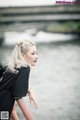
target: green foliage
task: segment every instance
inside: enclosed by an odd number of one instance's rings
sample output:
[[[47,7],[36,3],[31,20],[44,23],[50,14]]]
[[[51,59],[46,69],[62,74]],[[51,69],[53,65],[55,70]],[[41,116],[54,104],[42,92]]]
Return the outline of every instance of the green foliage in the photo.
[[[50,32],[57,32],[70,33],[80,33],[80,22],[78,21],[70,21],[66,22],[60,22],[62,23],[58,22],[54,23],[49,23],[45,29],[45,31]]]

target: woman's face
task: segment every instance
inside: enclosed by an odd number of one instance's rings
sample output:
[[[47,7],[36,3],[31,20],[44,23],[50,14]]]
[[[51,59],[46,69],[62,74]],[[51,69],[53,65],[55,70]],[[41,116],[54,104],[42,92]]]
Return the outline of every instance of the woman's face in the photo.
[[[38,59],[38,54],[36,48],[36,46],[29,46],[28,52],[24,55],[24,59],[32,66],[35,66]]]

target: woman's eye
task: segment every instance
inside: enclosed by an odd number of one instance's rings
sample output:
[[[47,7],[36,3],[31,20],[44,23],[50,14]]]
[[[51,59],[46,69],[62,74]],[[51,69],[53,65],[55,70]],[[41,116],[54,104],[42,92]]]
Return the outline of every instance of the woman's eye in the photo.
[[[31,54],[31,55],[35,55],[36,54],[37,56],[38,52],[34,52],[32,53]]]
[[[34,55],[36,53],[31,53],[31,55]]]

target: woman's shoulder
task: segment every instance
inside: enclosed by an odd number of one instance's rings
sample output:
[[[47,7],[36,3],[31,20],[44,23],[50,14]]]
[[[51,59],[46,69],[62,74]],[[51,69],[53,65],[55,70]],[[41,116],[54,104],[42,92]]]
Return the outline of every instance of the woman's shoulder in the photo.
[[[22,66],[22,67],[17,69],[17,70],[22,71],[26,71],[30,72],[30,67],[28,66]]]
[[[5,71],[5,73],[14,74],[18,74],[22,72],[26,72],[24,71],[30,72],[30,67],[28,66],[21,66],[20,68],[16,68],[15,66],[14,71],[11,71],[11,70],[7,68]]]

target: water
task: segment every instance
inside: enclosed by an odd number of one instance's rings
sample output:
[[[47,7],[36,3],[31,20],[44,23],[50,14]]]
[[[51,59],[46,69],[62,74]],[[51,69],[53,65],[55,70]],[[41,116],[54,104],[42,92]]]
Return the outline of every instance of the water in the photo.
[[[38,100],[39,106],[38,110],[36,110],[33,104],[33,103],[30,105],[28,97],[25,97],[24,100],[26,104],[32,113],[34,118],[34,120],[80,120],[80,42],[78,41],[76,42],[73,41],[69,42],[62,42],[54,43],[54,42],[43,44],[37,44],[39,56],[38,64],[37,62],[36,68],[33,68],[31,72],[30,79],[30,83],[36,94]],[[1,55],[0,61],[2,61],[10,56],[10,54],[12,50],[12,48],[0,48],[0,57]],[[23,118],[23,116],[19,108],[17,106],[18,113],[21,119],[21,120],[25,120]]]
[[[54,42],[69,41],[75,39],[73,40],[77,39],[77,35],[71,34],[56,33],[44,32],[43,30],[39,31],[36,31],[36,29],[29,29],[23,32],[6,31],[4,34],[5,41],[4,44],[7,45],[13,45],[19,40],[26,39],[24,40],[28,39],[26,40],[31,40],[37,43],[40,43],[38,42],[42,43],[40,42],[44,43],[43,42],[45,43]]]

